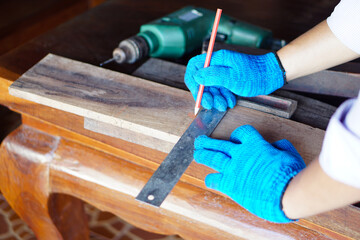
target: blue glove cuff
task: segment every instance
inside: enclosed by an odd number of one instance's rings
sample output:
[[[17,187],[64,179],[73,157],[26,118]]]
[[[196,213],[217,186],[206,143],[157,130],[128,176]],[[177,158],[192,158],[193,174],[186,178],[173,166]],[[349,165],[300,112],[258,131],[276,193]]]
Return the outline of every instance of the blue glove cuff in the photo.
[[[284,84],[284,85],[288,83],[286,77],[286,72],[284,68],[278,55],[276,55],[278,54],[274,52],[276,58],[278,62],[280,68],[283,74]]]
[[[263,210],[264,216],[264,218],[267,219],[272,222],[279,223],[288,223],[293,222],[298,220],[296,219],[291,219],[287,217],[283,211],[282,200],[285,192],[289,184],[293,177],[297,175],[304,167],[301,163],[300,165],[302,166],[297,166],[296,169],[298,170],[293,170],[287,169],[291,171],[290,172],[285,170],[279,177],[278,181],[279,181],[277,186],[276,189],[281,189],[283,190],[274,191],[275,193],[279,193],[279,195],[275,196],[275,200],[272,204],[268,204],[268,210],[265,206]]]

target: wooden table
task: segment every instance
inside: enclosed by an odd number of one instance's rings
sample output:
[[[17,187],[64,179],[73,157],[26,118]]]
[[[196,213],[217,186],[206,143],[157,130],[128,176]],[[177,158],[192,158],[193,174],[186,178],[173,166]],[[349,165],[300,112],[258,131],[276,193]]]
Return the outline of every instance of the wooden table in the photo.
[[[299,0],[289,2],[284,0],[254,1],[224,1],[220,4],[216,1],[183,1],[171,2],[162,0],[150,1],[109,1],[89,11],[75,19],[5,55],[0,57],[0,103],[22,114],[22,125],[5,139],[1,146],[0,163],[0,189],[12,207],[29,225],[40,239],[88,239],[88,229],[82,205],[82,199],[104,211],[110,211],[131,223],[147,230],[165,234],[178,234],[187,239],[340,239],[359,238],[360,213],[358,209],[352,206],[287,225],[273,224],[253,216],[228,198],[207,189],[203,183],[203,178],[210,170],[192,165],[173,190],[164,207],[156,208],[138,202],[133,199],[166,155],[161,152],[93,132],[84,129],[84,119],[78,116],[14,97],[8,95],[8,88],[17,78],[49,52],[84,62],[96,65],[109,57],[113,48],[119,41],[136,33],[140,25],[186,5],[192,4],[213,9],[220,6],[225,13],[249,22],[272,29],[275,36],[290,40],[325,18],[331,11],[337,1],[318,2]],[[313,134],[316,145],[305,158],[313,157],[320,149],[323,131],[308,127],[307,130]],[[109,68],[130,74],[139,64],[128,66],[109,65]],[[280,136],[276,136],[273,130],[269,130],[268,139],[274,140]],[[302,142],[293,134],[293,141]]]

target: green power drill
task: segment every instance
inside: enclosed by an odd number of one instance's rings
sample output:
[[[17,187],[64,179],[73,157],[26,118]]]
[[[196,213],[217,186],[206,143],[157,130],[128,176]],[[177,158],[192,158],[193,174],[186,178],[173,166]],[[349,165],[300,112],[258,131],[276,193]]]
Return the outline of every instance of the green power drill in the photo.
[[[190,6],[187,6],[175,12],[146,24],[142,25],[138,34],[120,42],[118,47],[114,49],[112,58],[99,65],[102,66],[112,61],[119,63],[133,63],[147,56],[163,58],[179,58],[201,47],[203,41],[210,36],[213,20],[214,22],[215,12],[207,9]],[[278,49],[285,45],[285,41],[274,39],[271,31],[243,22],[237,20],[223,14],[218,27],[217,39],[226,43],[258,48]]]

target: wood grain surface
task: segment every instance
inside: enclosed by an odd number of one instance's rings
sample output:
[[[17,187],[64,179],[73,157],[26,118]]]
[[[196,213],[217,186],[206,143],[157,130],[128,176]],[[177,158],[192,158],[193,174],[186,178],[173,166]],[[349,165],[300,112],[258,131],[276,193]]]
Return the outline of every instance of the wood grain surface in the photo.
[[[125,160],[121,155],[115,156],[66,139],[55,137],[27,126],[23,125],[4,140],[0,150],[0,161],[3,172],[8,172],[3,168],[10,168],[19,178],[7,177],[1,174],[1,181],[8,181],[8,188],[2,188],[3,192],[7,199],[15,199],[12,206],[31,226],[39,239],[88,239],[88,231],[81,206],[77,208],[72,208],[80,203],[74,199],[65,197],[56,203],[46,204],[50,197],[51,193],[61,193],[76,197],[92,204],[102,210],[112,212],[134,225],[155,232],[165,234],[178,234],[186,239],[230,240],[235,239],[277,239],[281,240],[298,239],[312,239],[329,240],[333,238],[294,223],[288,224],[276,224],[257,218],[228,198],[184,182],[179,182],[160,208],[155,207],[135,200],[137,194],[152,174],[152,170]],[[53,212],[63,210],[62,217],[53,219],[48,215],[48,211]],[[20,183],[25,183],[24,188],[17,188],[16,192],[8,190]],[[68,228],[55,226],[60,220]],[[332,237],[347,239],[340,234],[335,233]],[[18,147],[23,151],[17,151]]]
[[[82,208],[82,202],[72,197],[66,196],[50,198],[51,190],[50,192],[49,168],[59,143],[60,138],[49,135],[32,129],[26,126],[21,126],[20,129],[15,130],[15,134],[8,136],[3,142],[0,149],[0,173],[1,191],[11,206],[17,213],[31,228],[39,239],[62,239],[62,235],[68,239],[72,239],[76,240],[87,239],[89,232],[85,219],[86,219],[85,213]],[[57,216],[62,212],[64,213],[63,218],[56,217],[51,219],[50,214]],[[73,220],[77,223],[73,225]],[[60,227],[58,229],[54,223]]]
[[[19,78],[9,89],[10,94],[45,105],[120,127],[132,131],[172,143],[176,143],[180,136],[185,130],[192,120],[189,115],[192,104],[191,97],[187,92],[139,79],[131,76],[82,63],[50,54]]]
[[[165,145],[158,145],[156,149],[167,153],[185,131],[193,119],[192,110],[194,102],[190,93],[182,90],[173,88],[109,70],[50,54],[33,67],[10,86],[9,91],[12,95],[44,105],[118,127],[130,132],[121,136],[123,140],[131,141],[143,146],[147,146],[146,141],[149,137],[169,143]],[[319,153],[323,135],[323,131],[277,117],[237,106],[237,107],[229,111],[212,135],[217,138],[227,139],[233,130],[240,125],[250,124],[261,130],[268,128],[276,129],[271,136],[264,135],[274,141],[277,136],[281,136],[299,145],[299,150],[307,163]],[[309,142],[298,138],[297,131],[304,133],[308,132]],[[136,141],[132,138],[137,135]],[[307,145],[310,141],[312,145]],[[145,136],[144,140],[141,136]]]
[[[100,121],[92,119],[85,117],[84,120],[84,128],[94,132],[102,134],[108,136],[122,139],[127,141],[133,143],[137,144],[166,153],[170,152],[174,145],[173,143],[146,135],[139,133],[123,128],[119,127]]]
[[[55,125],[50,125],[43,121],[40,121],[27,115],[23,115],[23,122],[38,129],[42,129],[48,133],[54,135],[60,135],[67,139],[74,139],[76,144],[71,146],[80,147],[79,143],[89,146],[95,150],[100,151],[102,155],[98,161],[99,165],[93,168],[102,168],[107,161],[103,157],[105,153],[108,156],[119,156],[128,162],[133,163],[137,166],[141,166],[146,169],[150,169],[151,174],[157,168],[166,155],[149,149],[144,147],[139,147],[121,140],[77,128],[78,117],[60,117],[59,122],[67,122],[67,128],[74,127],[71,131]],[[321,233],[326,236],[331,236],[332,239],[356,239],[360,237],[359,228],[360,216],[360,212],[358,208],[346,207],[332,212],[310,218],[300,220],[297,224],[308,228],[311,233],[314,230]],[[196,186],[209,192],[215,192],[218,200],[218,193],[205,188],[203,180],[207,174],[213,171],[195,163],[192,163],[178,184],[181,182]],[[74,193],[78,190],[77,185],[80,181],[70,175],[66,175],[61,171],[52,175],[53,182],[60,180],[58,184],[51,184],[59,188],[58,193],[63,192],[80,197]],[[85,187],[84,193],[80,193],[88,202],[92,202],[91,197],[102,198],[102,196],[89,195],[86,191],[92,191],[99,188],[98,184],[91,187]],[[140,227],[151,230],[150,225],[141,226],[143,218],[139,217],[132,219],[133,214],[128,214],[125,219],[127,221],[136,223]],[[101,204],[98,208],[106,209],[113,204],[109,200],[113,198],[106,193],[104,196],[106,202]],[[83,156],[80,153],[76,159],[81,159],[84,157],[85,162],[93,158],[87,155]],[[267,132],[268,137],[271,133],[265,128],[260,130],[263,133]],[[71,155],[74,150],[69,147],[66,151]],[[224,209],[228,213],[234,212],[232,208]],[[302,239],[300,235],[295,234],[294,239]],[[302,138],[301,133],[298,133],[298,137]],[[227,207],[236,206],[236,205],[227,205]],[[345,221],[346,216],[351,216]],[[76,131],[81,132],[81,134],[76,133]],[[135,177],[139,174],[135,172]],[[86,181],[81,183],[86,185]],[[266,227],[268,230],[273,228]],[[57,115],[61,116],[59,111]],[[69,159],[75,159],[70,156]],[[84,152],[88,152],[87,148]],[[124,217],[120,214],[119,216]]]

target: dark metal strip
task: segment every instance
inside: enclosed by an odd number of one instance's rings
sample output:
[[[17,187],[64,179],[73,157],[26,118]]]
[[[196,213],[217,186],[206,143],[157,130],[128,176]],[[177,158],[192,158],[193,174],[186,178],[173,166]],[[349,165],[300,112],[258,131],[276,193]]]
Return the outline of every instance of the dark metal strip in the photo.
[[[136,199],[150,204],[159,207],[173,188],[192,161],[193,160],[194,142],[195,138],[201,135],[210,135],[227,112],[220,112],[214,109],[210,110],[204,110],[203,108],[185,132],[165,159],[161,164],[138,195]]]

